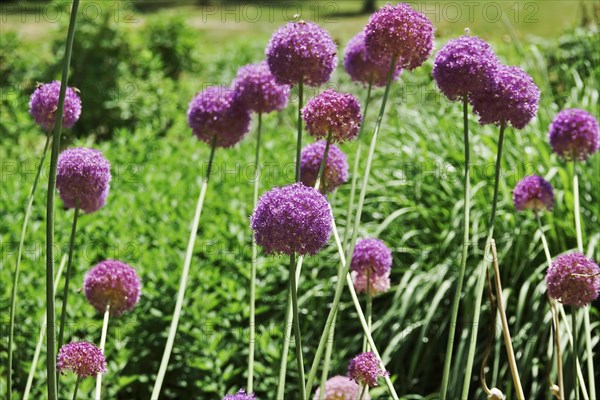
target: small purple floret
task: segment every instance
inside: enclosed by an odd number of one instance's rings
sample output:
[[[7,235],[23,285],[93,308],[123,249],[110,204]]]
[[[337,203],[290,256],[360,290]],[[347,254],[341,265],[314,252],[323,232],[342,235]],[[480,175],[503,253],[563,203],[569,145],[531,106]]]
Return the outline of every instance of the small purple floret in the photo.
[[[237,76],[232,85],[237,99],[249,110],[259,113],[268,113],[274,111],[281,111],[287,106],[290,90],[289,85],[278,84],[270,71],[265,60],[258,64],[251,64],[241,67],[238,71]]]
[[[547,210],[552,210],[554,203],[554,196],[552,187],[550,183],[541,177],[536,175],[532,175],[524,178],[518,182],[513,191],[513,202],[516,210],[521,211],[526,209],[530,209],[536,212],[546,209]]]
[[[365,45],[365,36],[364,31],[356,35],[349,41],[345,50],[344,65],[345,70],[354,82],[359,82],[367,85],[370,83],[376,87],[382,87],[386,85],[390,68],[390,63],[371,59],[368,56]],[[402,70],[401,66],[397,65],[392,76],[392,80],[396,80],[400,74]]]
[[[56,367],[59,372],[63,372],[70,371],[76,374],[80,378],[84,378],[106,372],[106,360],[101,350],[96,346],[88,342],[83,341],[81,342],[73,342],[63,345],[60,349],[58,354]]]
[[[333,191],[348,180],[348,165],[346,155],[334,144],[330,144],[327,158],[320,187],[322,193],[328,193]],[[305,146],[301,154],[301,181],[307,186],[314,187],[322,161],[326,145],[326,141],[320,141]]]
[[[339,375],[328,379],[325,384],[324,400],[356,400],[361,391],[359,385],[348,377]],[[316,391],[313,400],[320,400],[320,386]],[[370,396],[365,392],[361,400],[369,400]]]
[[[599,125],[597,119],[586,111],[579,109],[567,109],[558,113],[551,124],[549,134],[549,140],[553,150],[557,154],[563,159],[584,161],[599,149],[600,144],[599,137]]]
[[[302,116],[306,124],[306,128],[310,135],[318,139],[326,139],[331,131],[331,141],[341,143],[356,139],[362,120],[361,110],[359,101],[354,95],[347,93],[340,93],[328,88],[320,94],[310,99],[302,111]]]
[[[566,305],[572,305],[578,307],[582,307],[597,299],[600,293],[600,268],[593,260],[578,252],[563,255],[556,257],[547,271],[546,278],[546,282],[548,290],[548,295]]]
[[[122,262],[114,260],[106,260],[98,264],[87,272],[84,282],[84,289],[86,297],[92,306],[100,313],[104,313],[107,306],[110,304],[110,316],[118,316],[129,310],[133,309],[139,300],[141,291],[141,284],[140,279],[135,270],[130,266]]]
[[[244,389],[240,389],[238,393],[230,395],[226,395],[222,400],[255,400],[255,398],[254,394],[246,394],[245,390]]]
[[[348,367],[348,376],[360,385],[367,385],[371,387],[379,386],[377,381],[379,377],[388,376],[387,372],[381,369],[378,359],[372,352],[365,352],[358,355],[351,360]]]
[[[47,131],[53,130],[55,125],[61,83],[57,80],[38,86],[31,96],[29,104],[29,111],[38,125]],[[62,125],[63,128],[70,128],[76,123],[80,116],[81,112],[81,100],[75,89],[67,87],[64,105]]]

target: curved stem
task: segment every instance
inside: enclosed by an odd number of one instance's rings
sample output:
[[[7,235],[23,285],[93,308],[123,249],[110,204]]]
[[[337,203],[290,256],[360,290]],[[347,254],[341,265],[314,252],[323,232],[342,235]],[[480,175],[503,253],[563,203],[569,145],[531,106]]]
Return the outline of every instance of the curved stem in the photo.
[[[110,312],[110,303],[106,307],[104,314],[102,332],[101,331],[100,350],[105,354],[105,347],[108,327]],[[102,373],[98,373],[96,379],[95,400],[101,400],[102,378]]]
[[[574,388],[575,400],[579,400],[579,384],[576,365],[579,363],[578,354],[579,335],[578,330],[577,313],[577,309],[574,305],[571,308],[571,318],[573,334],[573,354],[574,368],[572,368],[573,372]]]
[[[296,154],[295,177],[295,182],[300,182],[300,166],[302,142],[302,115],[303,99],[303,95],[304,83],[301,77],[298,87],[299,102],[298,105],[298,110],[297,133],[297,143]]]
[[[49,144],[50,139],[50,135],[46,135],[46,139],[43,151],[35,177],[28,200],[22,227],[21,232],[16,264],[14,271],[14,278],[11,295],[9,325],[8,354],[8,358],[7,395],[8,400],[12,399],[12,379],[13,351],[14,329],[17,300],[18,285],[21,266],[22,255],[28,222],[30,217],[36,189],[39,179]]]
[[[301,333],[299,319],[297,294],[296,273],[296,269],[295,254],[290,254],[290,285],[292,297],[293,331],[294,329],[296,357],[299,379],[299,383],[301,399],[306,399],[305,388],[305,382],[304,365],[302,352]]]
[[[469,389],[471,381],[471,373],[473,366],[477,340],[482,298],[484,286],[486,279],[486,273],[488,269],[488,261],[487,252],[488,246],[493,236],[497,205],[499,186],[501,161],[506,124],[501,122],[495,168],[495,174],[494,189],[491,214],[489,222],[488,233],[486,241],[486,248],[484,252],[484,259],[480,268],[479,267],[477,282],[475,291],[476,297],[474,307],[474,313],[472,323],[472,328],[469,346],[461,400],[467,400],[469,397]]]
[[[73,4],[70,17],[62,69],[62,76],[54,128],[48,184],[46,215],[46,307],[47,323],[46,327],[47,339],[46,347],[47,351],[46,363],[47,371],[47,392],[49,400],[56,400],[57,398],[55,321],[54,282],[54,204],[56,184],[56,173],[61,135],[63,114],[69,71],[79,0],[73,0]]]
[[[470,217],[470,152],[468,122],[468,98],[464,95],[463,102],[463,129],[465,174],[464,179],[463,201],[464,205],[463,238],[463,244],[461,262],[452,305],[448,339],[444,364],[440,396],[440,400],[446,400],[447,394],[454,343],[456,327],[466,268],[468,254]]]
[[[76,400],[78,392],[78,390],[81,378],[78,375],[75,385],[73,395],[73,400]]]
[[[193,220],[185,256],[183,268],[178,291],[176,303],[168,336],[167,341],[151,397],[152,400],[158,399],[169,361],[178,327],[178,323],[182,309],[194,247],[203,206],[212,167],[216,146],[216,135],[212,140],[210,154],[207,168],[205,178],[202,183],[199,197],[197,203],[194,218]]]

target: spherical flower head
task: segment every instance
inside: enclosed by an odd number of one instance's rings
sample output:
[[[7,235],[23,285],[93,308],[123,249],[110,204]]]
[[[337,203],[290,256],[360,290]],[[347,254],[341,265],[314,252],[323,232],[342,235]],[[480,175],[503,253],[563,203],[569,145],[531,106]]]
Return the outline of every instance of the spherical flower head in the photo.
[[[452,101],[458,100],[477,93],[486,87],[492,79],[494,72],[500,62],[492,49],[485,41],[477,37],[467,36],[462,36],[448,42],[436,55],[432,74],[441,92]]]
[[[110,168],[110,164],[100,151],[88,148],[75,148],[65,150],[59,155],[57,167],[56,186],[63,201],[66,208],[74,208],[78,205],[80,209],[87,213],[95,212],[104,206],[108,195],[111,178]]]
[[[340,93],[329,88],[320,94],[310,99],[302,111],[302,116],[305,122],[309,134],[317,139],[326,139],[331,131],[331,141],[341,143],[347,141],[356,139],[362,120],[361,110],[359,101],[354,95],[347,93]]]
[[[526,209],[530,209],[536,212],[546,209],[547,210],[552,210],[554,203],[554,198],[553,189],[550,183],[541,177],[536,175],[532,175],[524,178],[518,182],[513,191],[513,202],[516,210],[521,211]]]
[[[471,96],[471,101],[473,105],[473,110],[479,117],[480,124],[493,124],[510,123],[514,128],[522,129],[536,116],[539,106],[540,90],[530,76],[518,67],[512,67],[500,65],[495,69],[492,79],[486,87]]]
[[[339,376],[339,375],[331,378],[326,381],[325,386],[324,400],[356,400],[361,391],[358,384],[346,376]],[[320,386],[316,391],[313,400],[320,400]],[[370,397],[366,392],[361,399],[366,400],[370,399]]]
[[[546,282],[549,296],[567,305],[582,307],[597,299],[600,293],[600,268],[593,260],[578,252],[568,254],[559,256],[553,261],[546,274]]]
[[[241,67],[238,71],[237,76],[233,83],[233,87],[237,99],[249,110],[259,113],[268,113],[274,111],[282,111],[287,105],[290,92],[290,85],[278,84],[270,71],[266,61],[256,64],[251,64]]]
[[[29,110],[35,121],[41,128],[47,131],[54,129],[58,104],[61,83],[55,80],[49,83],[39,85],[30,97]],[[72,127],[79,118],[81,113],[81,100],[75,89],[67,86],[63,112],[62,127],[67,129]]]
[[[251,225],[256,243],[263,247],[266,254],[290,254],[297,253],[301,255],[315,254],[326,244],[330,237],[333,224],[330,206],[325,197],[318,191],[301,183],[273,189],[261,196],[251,218]]]
[[[392,255],[391,250],[387,247],[383,241],[373,238],[368,238],[360,241],[356,244],[351,261],[351,270],[363,275],[369,274],[374,275],[383,276],[390,273],[392,262]]]
[[[387,83],[390,66],[390,62],[383,62],[369,58],[365,46],[365,36],[364,31],[358,34],[349,41],[345,50],[344,65],[345,70],[350,76],[352,81],[362,83],[366,85],[370,83],[374,86],[379,87],[384,87]],[[392,76],[392,80],[396,80],[402,71],[401,65],[396,65],[394,72]]]
[[[391,284],[390,279],[390,274],[381,275],[369,274],[369,276],[364,273],[359,273],[353,270],[351,273],[355,290],[359,293],[363,292],[367,293],[367,287],[370,295],[374,296],[383,293],[387,292],[390,288]],[[370,286],[367,286],[367,278],[369,278],[369,282]]]
[[[599,149],[599,125],[597,120],[589,113],[583,110],[577,109],[567,109],[558,113],[551,124],[549,134],[549,140],[553,151],[566,160],[577,160],[584,161]]]
[[[187,114],[188,120],[188,124],[197,138],[211,145],[214,136],[216,138],[216,147],[231,147],[240,142],[249,130],[251,118],[249,110],[237,99],[233,90],[214,86],[206,89],[194,97],[190,103]]]
[[[298,21],[300,22],[290,22],[277,30],[273,35],[266,50],[266,55],[269,68],[279,83],[293,85],[301,81],[310,86],[318,86],[326,83],[337,64],[336,54],[337,50],[336,45],[328,32],[312,22]]]
[[[96,345],[83,341],[81,342],[73,342],[63,345],[60,349],[57,358],[57,370],[60,372],[70,371],[74,373],[80,378],[84,378],[90,376],[96,376],[97,374],[106,372],[106,360],[101,350]]]
[[[240,389],[238,393],[231,395],[227,395],[222,399],[225,400],[255,400],[255,398],[254,394],[246,394],[246,393],[244,389]]]
[[[330,144],[323,174],[323,178],[320,184],[321,192],[328,193],[333,191],[347,181],[349,168],[346,155],[334,144]],[[305,146],[301,154],[301,180],[306,186],[313,187],[315,185],[326,147],[326,141],[319,141]]]
[[[357,383],[361,385],[367,385],[370,387],[378,386],[377,380],[381,376],[386,376],[389,374],[381,368],[378,360],[372,352],[365,352],[358,355],[351,360],[348,367],[348,376]]]
[[[425,15],[416,11],[404,2],[394,6],[387,4],[372,15],[365,29],[365,43],[368,56],[374,60],[386,60],[389,69],[392,57],[396,57],[398,66],[407,69],[412,70],[422,65],[432,52],[434,35],[434,27]]]
[[[141,281],[135,270],[130,266],[122,262],[114,260],[106,260],[98,264],[86,273],[84,284],[84,289],[86,297],[92,306],[100,313],[104,313],[107,305],[110,305],[110,316],[118,316],[129,310],[133,309],[139,300],[141,291]]]

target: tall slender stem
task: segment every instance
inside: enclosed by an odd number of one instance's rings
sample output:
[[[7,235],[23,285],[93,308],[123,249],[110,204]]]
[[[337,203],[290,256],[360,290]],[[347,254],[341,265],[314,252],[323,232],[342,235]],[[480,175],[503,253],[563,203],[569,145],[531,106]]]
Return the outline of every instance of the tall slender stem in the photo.
[[[301,78],[298,87],[298,93],[299,101],[298,105],[297,137],[296,158],[295,173],[295,182],[300,182],[300,162],[301,158],[302,138],[302,117],[303,97],[304,85],[303,78]]]
[[[12,399],[12,377],[13,355],[13,347],[14,331],[15,317],[17,305],[17,296],[21,262],[22,258],[22,254],[28,223],[30,217],[36,189],[39,179],[49,144],[50,139],[50,135],[46,135],[45,144],[32,187],[28,200],[22,227],[16,263],[14,271],[14,278],[11,295],[8,349],[8,357],[7,396],[8,400]]]
[[[574,384],[573,388],[575,396],[575,400],[579,400],[579,383],[577,375],[577,371],[576,366],[579,361],[578,356],[579,333],[578,332],[577,309],[574,305],[571,308],[571,317],[573,336],[573,363],[574,365],[572,369],[573,371],[573,376]]]
[[[561,303],[557,303],[558,312],[562,318],[566,323],[564,325],[565,331],[567,335],[568,344],[573,354],[575,352],[574,339],[568,324],[568,318],[564,309]],[[587,392],[587,389],[580,364],[578,359],[575,359],[577,378],[578,376],[579,384],[580,388],[583,395],[584,400],[591,400]]]
[[[332,133],[333,132],[329,131],[326,141],[326,145],[324,151],[320,164],[314,188],[318,190],[325,189],[326,185],[326,180],[322,178],[325,172],[327,160],[331,142],[332,137]],[[322,191],[325,192],[325,190]]]
[[[463,96],[463,130],[464,152],[464,177],[463,200],[464,205],[463,236],[463,241],[461,262],[452,305],[450,325],[444,365],[440,397],[441,400],[446,400],[447,394],[454,343],[459,308],[466,268],[468,254],[470,217],[470,152],[469,140],[468,117],[468,96]]]
[[[331,334],[327,344],[321,377],[320,389],[319,394],[319,400],[325,400],[325,388],[328,377],[330,362],[333,349],[335,328],[337,316],[337,311],[335,315],[334,314],[331,330]]]
[[[306,399],[305,386],[305,378],[303,357],[302,353],[301,334],[299,319],[296,278],[296,268],[295,255],[293,252],[290,256],[290,285],[292,298],[293,327],[295,339],[295,345],[297,365],[299,377],[299,382],[301,399]]]
[[[361,400],[363,399],[365,394],[367,390],[368,385],[364,384],[366,385],[362,385],[362,389],[359,394],[357,398],[357,400]]]
[[[200,192],[191,229],[184,261],[183,269],[178,291],[176,303],[168,336],[167,341],[151,397],[152,400],[157,400],[159,396],[169,361],[178,327],[178,323],[182,309],[194,247],[205,197],[207,190],[216,147],[216,135],[212,139],[210,154],[205,177],[202,183]]]
[[[104,314],[102,332],[101,331],[100,350],[105,354],[105,347],[107,335],[108,327],[110,312],[110,303],[106,307]],[[102,373],[98,373],[96,379],[95,400],[101,400],[102,380]]]
[[[46,359],[48,400],[57,400],[56,357],[55,319],[54,286],[54,205],[56,182],[56,172],[61,135],[64,104],[68,82],[68,78],[77,12],[79,5],[79,0],[73,0],[63,62],[62,75],[53,136],[50,167],[48,183],[46,217],[46,307],[47,323],[46,327],[47,339],[47,355]]]
[[[574,203],[574,215],[576,231],[577,239],[577,244],[579,252],[584,253],[583,238],[581,225],[580,212],[579,189],[577,170],[576,165],[574,165],[573,183]]]
[[[461,400],[467,400],[469,397],[469,389],[471,381],[471,373],[473,366],[477,340],[482,298],[488,264],[487,250],[490,242],[493,236],[496,213],[499,188],[501,160],[505,133],[506,123],[501,123],[495,167],[495,173],[494,190],[492,204],[492,209],[488,229],[488,233],[485,246],[484,257],[480,270],[479,270],[475,292],[476,296],[473,315],[471,336],[469,346]]]
[[[248,393],[253,393],[253,376],[254,364],[255,342],[255,308],[256,286],[256,280],[258,251],[258,247],[255,241],[252,239],[252,254],[251,267],[250,290],[250,307],[249,330],[249,345],[248,368],[247,389]],[[255,208],[258,200],[259,185],[260,177],[260,171],[259,164],[261,131],[262,121],[262,113],[258,112],[258,121],[256,145],[255,156],[254,186],[253,195],[253,209]]]
[[[367,276],[366,283],[367,281],[366,290],[366,310],[367,324],[370,332],[372,333],[372,305],[371,282],[371,273],[370,269],[367,269]],[[365,336],[363,339],[363,352],[369,351],[369,347]]]
[[[81,378],[78,375],[75,385],[73,395],[73,400],[76,400],[78,392],[78,390]]]

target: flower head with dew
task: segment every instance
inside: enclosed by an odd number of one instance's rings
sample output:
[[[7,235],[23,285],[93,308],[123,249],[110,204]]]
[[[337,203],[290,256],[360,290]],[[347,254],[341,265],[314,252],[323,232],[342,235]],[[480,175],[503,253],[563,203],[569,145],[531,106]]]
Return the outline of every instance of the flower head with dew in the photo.
[[[254,237],[258,245],[262,246],[266,254],[290,254],[297,253],[301,255],[316,254],[328,241],[332,232],[333,221],[329,204],[324,196],[318,191],[301,183],[297,183],[289,186],[274,188],[260,197],[251,219],[251,226],[254,232]]]
[[[90,303],[98,312],[103,313],[108,305],[110,305],[110,316],[118,316],[129,310],[133,309],[139,300],[141,291],[141,281],[135,270],[130,266],[122,262],[114,260],[105,260],[96,265],[86,274],[84,282],[84,289],[86,297]]]
[[[259,113],[268,113],[274,111],[282,111],[287,105],[290,92],[289,85],[277,83],[275,78],[270,71],[265,60],[257,64],[252,64],[246,65],[240,68],[232,85],[236,98],[249,110]]]
[[[436,55],[432,74],[441,92],[449,99],[453,101],[475,94],[487,87],[492,79],[496,68],[499,64],[499,60],[490,46],[483,40],[477,37],[469,36],[462,36],[448,42]]]
[[[337,65],[337,48],[335,43],[328,32],[314,23],[305,21],[290,22],[278,29],[273,35],[266,49],[266,56],[269,69],[279,83],[293,85],[302,81],[310,86],[318,86],[326,83]]]
[[[67,371],[73,372],[80,378],[84,378],[90,376],[96,376],[97,374],[106,372],[106,360],[101,350],[95,345],[85,341],[80,342],[73,342],[63,345],[60,349],[57,358],[57,370],[63,373]]]
[[[376,356],[371,352],[365,352],[359,354],[350,361],[348,368],[348,376],[353,380],[360,385],[367,385],[370,387],[378,386],[377,381],[379,377],[383,377],[388,375],[388,373],[382,369]]]
[[[29,111],[36,123],[43,129],[47,131],[51,131],[55,125],[61,83],[55,80],[49,83],[42,84],[38,86],[30,97],[29,106]],[[70,87],[67,87],[64,104],[62,124],[63,128],[70,128],[76,123],[80,116],[81,112],[81,100],[76,90]]]
[[[397,65],[402,68],[412,70],[422,65],[432,52],[434,35],[434,28],[430,20],[423,14],[416,11],[406,3],[401,3],[395,6],[386,5],[372,15],[365,29],[365,44],[367,52],[369,58],[390,65],[393,56],[397,59]]]
[[[110,164],[100,151],[94,149],[84,148],[74,148],[65,150],[59,155],[57,167],[56,186],[63,201],[66,208],[74,208],[78,205],[80,209],[87,213],[95,212],[105,205],[109,190],[111,178],[110,168]]]
[[[555,299],[566,305],[570,305],[578,307],[582,307],[597,299],[600,293],[600,268],[593,260],[578,252],[575,252],[558,256],[547,270],[546,279],[548,294],[551,298]]]
[[[347,93],[340,93],[328,88],[320,94],[310,99],[302,111],[302,116],[305,122],[309,134],[317,139],[326,139],[331,131],[331,142],[343,143],[357,138],[362,119],[360,103],[354,95]]]
[[[221,400],[255,400],[255,398],[254,394],[246,394],[245,390],[241,389],[237,392],[239,393],[227,395]]]
[[[492,79],[487,87],[470,96],[474,113],[478,115],[480,124],[511,124],[514,128],[522,129],[536,116],[539,106],[540,90],[530,76],[518,67],[500,65],[496,68]]]
[[[518,182],[513,191],[513,202],[516,210],[521,211],[526,209],[530,209],[536,212],[543,210],[552,210],[554,205],[554,198],[553,189],[550,183],[541,177],[536,175],[532,175],[524,178]]]
[[[324,393],[324,400],[356,400],[361,391],[359,385],[347,376],[339,376],[339,375],[328,379],[325,384]],[[320,388],[317,388],[313,400],[321,400],[321,395]],[[366,392],[362,398],[362,400],[367,400],[371,398]]]
[[[389,63],[383,62],[369,58],[365,46],[365,34],[363,30],[349,41],[345,50],[344,63],[344,68],[350,77],[352,81],[367,84],[371,83],[373,86],[382,87],[386,85],[390,68]],[[397,65],[391,79],[396,80],[402,71],[401,67]]]
[[[553,151],[563,159],[584,161],[599,149],[600,144],[599,137],[599,125],[597,119],[586,111],[578,109],[567,109],[558,113],[551,124],[548,137]]]
[[[349,168],[346,155],[334,144],[331,144],[329,148],[325,167],[323,173],[323,179],[321,183],[321,192],[326,193],[332,192],[347,181]],[[301,154],[301,182],[312,188],[316,183],[319,171],[326,147],[326,141],[319,141],[305,146]]]
[[[243,139],[249,130],[251,118],[249,110],[236,98],[233,90],[216,86],[212,86],[197,94],[191,101],[187,112],[188,124],[193,131],[193,134],[200,140],[210,144],[215,136],[216,138],[216,147],[223,147],[225,148],[233,146]]]

